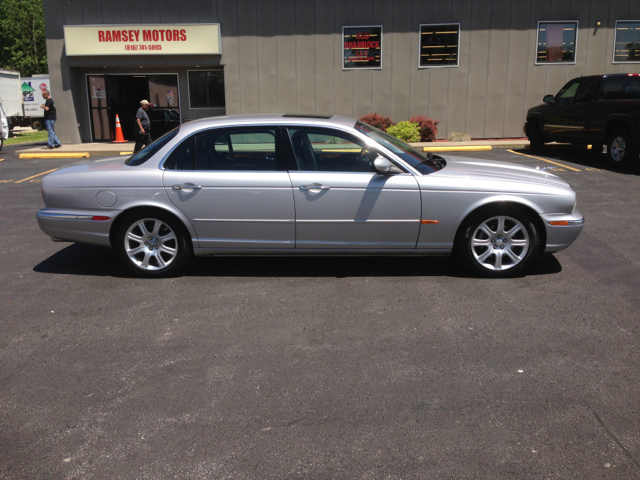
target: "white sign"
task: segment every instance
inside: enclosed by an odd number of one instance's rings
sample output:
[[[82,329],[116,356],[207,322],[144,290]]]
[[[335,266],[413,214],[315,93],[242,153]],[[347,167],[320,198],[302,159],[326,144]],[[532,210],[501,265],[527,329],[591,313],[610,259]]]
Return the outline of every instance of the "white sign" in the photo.
[[[64,26],[66,56],[127,55],[157,55],[220,54],[220,35],[219,24],[171,24],[135,25],[127,24],[125,25],[73,26]]]

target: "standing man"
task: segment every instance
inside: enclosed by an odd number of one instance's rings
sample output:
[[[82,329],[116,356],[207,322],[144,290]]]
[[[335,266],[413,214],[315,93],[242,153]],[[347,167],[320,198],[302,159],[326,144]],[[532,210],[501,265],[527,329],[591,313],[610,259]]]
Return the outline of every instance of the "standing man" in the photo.
[[[48,133],[48,143],[47,148],[50,149],[57,148],[61,146],[60,142],[54,131],[54,125],[57,118],[55,104],[51,97],[49,90],[42,90],[42,96],[45,100],[45,103],[40,107],[44,109],[44,116],[45,126]]]
[[[135,137],[136,141],[134,151],[135,153],[142,149],[144,144],[145,147],[151,143],[150,130],[150,121],[147,112],[150,107],[150,103],[146,100],[142,100],[140,103],[140,107],[136,113],[135,130]]]

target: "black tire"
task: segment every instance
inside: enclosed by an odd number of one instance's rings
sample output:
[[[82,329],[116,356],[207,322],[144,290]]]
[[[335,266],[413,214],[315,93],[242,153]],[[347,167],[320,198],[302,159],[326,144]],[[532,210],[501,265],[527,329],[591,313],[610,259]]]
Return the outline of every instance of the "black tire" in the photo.
[[[607,138],[607,150],[606,159],[609,166],[615,168],[626,168],[638,161],[638,150],[628,130],[623,128],[613,131]]]
[[[188,262],[192,254],[192,247],[190,237],[182,223],[170,214],[156,211],[131,213],[121,221],[115,236],[115,247],[124,264],[137,276],[152,278],[168,277],[174,275]],[[139,242],[133,238],[140,238]]]
[[[539,123],[535,121],[528,125],[527,131],[527,135],[529,139],[530,143],[530,148],[533,153],[541,153],[544,149],[544,143]]]
[[[514,207],[506,207],[493,206],[478,211],[469,216],[461,225],[455,244],[455,252],[465,267],[478,276],[494,278],[502,278],[515,276],[521,274],[531,267],[539,253],[540,237],[535,224],[528,214]],[[482,227],[486,227],[493,234],[489,235]],[[520,226],[519,230],[513,232],[515,226]],[[500,219],[504,220],[500,228]]]
[[[31,123],[31,128],[38,131],[42,131],[44,128],[44,122],[41,120],[33,120]]]
[[[4,139],[0,138],[0,151],[2,150]]]

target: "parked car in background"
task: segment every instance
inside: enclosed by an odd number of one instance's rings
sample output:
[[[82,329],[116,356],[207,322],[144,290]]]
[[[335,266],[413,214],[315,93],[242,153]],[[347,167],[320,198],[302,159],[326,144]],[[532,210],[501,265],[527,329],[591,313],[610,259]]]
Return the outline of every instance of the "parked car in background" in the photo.
[[[582,231],[584,219],[576,208],[576,194],[564,180],[548,172],[501,162],[432,156],[362,122],[347,118],[289,115],[249,115],[210,118],[184,124],[124,161],[118,158],[93,161],[55,171],[41,180],[45,207],[36,214],[40,228],[56,240],[81,242],[114,247],[124,262],[136,275],[154,277],[175,274],[192,255],[448,255],[455,252],[471,270],[483,276],[504,277],[527,271],[541,252],[556,252],[567,248]]]
[[[151,108],[147,113],[149,117],[151,125],[151,135],[154,140],[161,137],[167,133],[180,125],[180,116],[179,111],[167,109],[157,109]]]
[[[611,74],[580,77],[569,81],[555,96],[547,95],[543,98],[544,103],[530,109],[527,114],[524,131],[530,141],[532,150],[538,152],[543,149],[546,142],[558,142],[587,145],[591,143],[598,152],[606,144],[608,164],[614,167],[625,167],[638,162],[640,142],[640,73],[631,74]]]

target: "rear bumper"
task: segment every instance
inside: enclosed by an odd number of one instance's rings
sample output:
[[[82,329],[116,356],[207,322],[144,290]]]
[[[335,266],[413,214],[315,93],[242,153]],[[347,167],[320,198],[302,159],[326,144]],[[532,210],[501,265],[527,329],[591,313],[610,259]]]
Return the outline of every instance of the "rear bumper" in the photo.
[[[575,241],[581,232],[584,226],[584,218],[578,210],[574,210],[571,214],[556,214],[540,215],[545,225],[547,237],[545,252],[557,252],[566,249]],[[551,222],[557,223],[553,226]]]
[[[109,233],[113,222],[115,218],[120,212],[115,210],[77,210],[55,209],[46,208],[39,211],[37,215],[38,224],[42,231],[56,241],[68,241],[85,243],[104,246],[110,246]],[[98,220],[93,218],[96,217],[108,217],[108,220]]]

